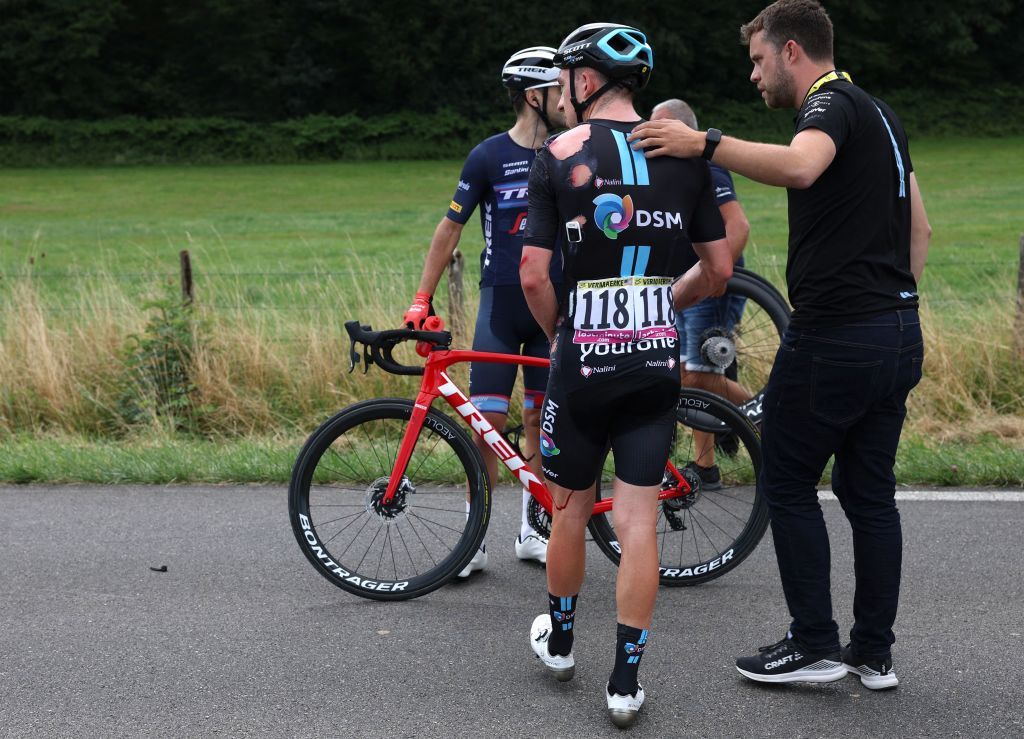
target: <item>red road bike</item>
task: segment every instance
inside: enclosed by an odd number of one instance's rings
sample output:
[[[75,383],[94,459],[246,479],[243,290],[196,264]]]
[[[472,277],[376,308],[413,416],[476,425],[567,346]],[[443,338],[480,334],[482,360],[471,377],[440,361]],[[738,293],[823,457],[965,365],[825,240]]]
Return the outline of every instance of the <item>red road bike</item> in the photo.
[[[525,462],[515,435],[496,432],[451,376],[450,367],[473,361],[547,367],[548,359],[451,349],[451,333],[403,329],[375,331],[352,320],[345,325],[352,342],[350,372],[360,360],[359,344],[366,372],[372,363],[396,375],[423,375],[416,399],[378,398],[354,404],[325,421],[308,439],[295,462],[289,488],[289,513],[295,537],[308,560],[330,582],[351,593],[372,599],[395,600],[419,597],[445,584],[469,562],[484,538],[490,514],[491,492],[481,454],[459,422],[431,406],[440,398],[490,447],[521,486],[534,496],[529,509],[531,524],[545,535],[550,531],[551,494]],[[767,525],[767,508],[754,483],[762,460],[756,431],[736,407],[716,395],[698,389],[681,390],[676,431],[661,490],[658,534],[661,583],[668,586],[695,585],[716,578],[735,567],[755,549]],[[597,546],[617,565],[620,550],[611,520],[612,499],[600,494],[610,489],[612,461],[606,458],[589,529]],[[691,431],[711,432],[733,440],[728,450],[718,449],[716,457],[723,481],[711,487],[684,466],[691,460],[702,461]],[[401,343],[422,341],[432,346],[424,364],[402,365],[392,354]]]

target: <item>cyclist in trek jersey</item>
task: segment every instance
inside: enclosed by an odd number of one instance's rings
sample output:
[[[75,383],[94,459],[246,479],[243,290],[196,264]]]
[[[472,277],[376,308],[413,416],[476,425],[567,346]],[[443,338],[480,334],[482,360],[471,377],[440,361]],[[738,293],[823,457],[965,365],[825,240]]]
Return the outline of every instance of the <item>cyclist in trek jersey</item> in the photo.
[[[536,617],[531,628],[531,648],[560,681],[574,676],[573,628],[577,597],[584,577],[584,535],[595,498],[595,482],[609,444],[615,460],[613,521],[622,551],[616,589],[618,618],[615,664],[605,691],[610,718],[620,727],[632,725],[645,698],[636,673],[646,644],[659,578],[656,536],[657,498],[671,443],[680,386],[675,311],[723,291],[732,263],[707,164],[703,159],[648,161],[629,150],[625,136],[640,120],[633,103],[634,92],[648,82],[654,57],[643,33],[624,25],[601,23],[582,26],[567,37],[554,60],[561,69],[562,107],[573,129],[551,140],[538,154],[529,179],[530,206],[520,274],[529,307],[551,341],[551,370],[540,421],[543,465],[555,502],[548,560],[548,612]],[[548,275],[555,248],[562,233],[566,297],[560,302]]]
[[[680,337],[680,357],[683,386],[704,389],[719,395],[740,407],[752,398],[751,392],[737,382],[735,361],[729,368],[718,367],[701,356],[701,345],[714,330],[732,333],[742,316],[746,301],[742,296],[726,294],[719,297],[708,298],[676,315],[676,324]],[[744,266],[742,253],[749,235],[750,224],[736,194],[732,177],[727,170],[713,163],[709,164],[717,204],[723,219],[732,257],[736,266]],[[703,490],[721,489],[721,476],[715,461],[715,435],[694,429],[694,459],[685,466],[700,476]],[[655,105],[651,113],[650,121],[676,119],[693,129],[698,128],[696,114],[684,100],[671,99]]]
[[[537,151],[554,128],[564,126],[564,117],[558,109],[558,70],[552,66],[554,48],[539,46],[522,49],[511,56],[502,68],[502,84],[508,89],[517,122],[509,131],[490,137],[474,148],[467,158],[447,212],[435,230],[414,301],[402,320],[405,325],[419,329],[428,315],[433,315],[432,296],[475,208],[480,206],[484,248],[481,257],[480,303],[472,348],[477,351],[544,357],[548,352],[547,338],[533,318],[525,302],[519,280],[522,237],[526,227],[528,176]],[[472,362],[470,372],[471,401],[497,430],[504,431],[518,366]],[[523,368],[524,386],[523,416],[525,456],[536,475],[541,475],[538,447],[540,409],[547,380],[547,369],[530,367]],[[519,559],[546,562],[547,540],[530,526],[526,509],[531,496],[523,490],[521,528],[514,545]],[[479,438],[474,438],[486,464],[492,489],[497,479],[497,460],[492,450]],[[458,575],[464,578],[487,565],[486,547],[483,543],[471,562]],[[560,259],[551,261],[551,279],[556,284],[561,281]]]

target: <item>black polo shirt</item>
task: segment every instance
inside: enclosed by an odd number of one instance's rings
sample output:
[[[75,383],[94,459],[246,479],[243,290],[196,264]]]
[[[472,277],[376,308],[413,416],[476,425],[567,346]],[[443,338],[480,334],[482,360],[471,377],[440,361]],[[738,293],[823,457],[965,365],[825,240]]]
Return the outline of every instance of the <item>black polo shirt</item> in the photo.
[[[806,189],[788,189],[789,235],[787,279],[790,302],[794,307],[792,325],[801,329],[839,325],[867,317],[917,305],[917,286],[910,269],[910,174],[913,170],[904,129],[890,107],[842,78],[822,86],[807,98],[796,117],[796,132],[815,127],[830,135],[836,146],[836,157],[813,185]]]

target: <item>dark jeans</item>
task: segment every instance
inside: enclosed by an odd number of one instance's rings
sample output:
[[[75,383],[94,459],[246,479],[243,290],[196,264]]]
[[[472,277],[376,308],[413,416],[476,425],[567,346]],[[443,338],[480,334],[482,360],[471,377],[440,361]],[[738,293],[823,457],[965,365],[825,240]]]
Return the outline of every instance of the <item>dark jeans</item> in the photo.
[[[895,502],[894,460],[906,412],[905,399],[922,376],[923,342],[917,311],[910,308],[834,328],[786,331],[766,389],[762,432],[764,461],[758,483],[768,503],[782,585],[792,618],[791,633],[811,652],[831,652],[839,647],[838,628],[833,616],[830,587],[830,546],[815,488],[829,459],[835,455],[831,484],[853,529],[856,587],[851,641],[861,656],[884,656],[890,653],[900,585],[902,545],[900,517]]]

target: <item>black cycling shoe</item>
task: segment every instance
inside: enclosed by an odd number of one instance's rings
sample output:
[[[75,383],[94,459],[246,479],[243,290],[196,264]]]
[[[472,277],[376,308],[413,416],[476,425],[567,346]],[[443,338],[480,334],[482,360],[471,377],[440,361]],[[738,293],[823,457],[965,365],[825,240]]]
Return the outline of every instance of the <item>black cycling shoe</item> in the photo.
[[[892,688],[898,686],[898,680],[893,668],[891,655],[880,657],[864,657],[857,654],[851,644],[841,649],[841,658],[845,668],[849,674],[858,676],[865,687],[872,690],[880,690]]]
[[[691,461],[683,468],[690,470],[695,473],[700,480],[700,490],[705,491],[713,491],[720,490],[722,486],[720,472],[718,466],[704,467],[700,465],[695,461]]]
[[[747,420],[753,425],[760,430],[760,425],[763,419],[763,408],[764,392],[762,391],[737,407]]]
[[[844,678],[847,673],[847,667],[842,663],[839,650],[829,653],[811,653],[806,650],[794,639],[787,637],[777,643],[760,648],[757,655],[738,658],[736,662],[737,670],[746,677],[755,681],[775,683],[800,682],[831,682]]]

